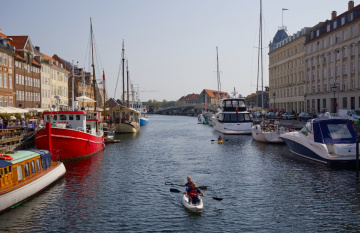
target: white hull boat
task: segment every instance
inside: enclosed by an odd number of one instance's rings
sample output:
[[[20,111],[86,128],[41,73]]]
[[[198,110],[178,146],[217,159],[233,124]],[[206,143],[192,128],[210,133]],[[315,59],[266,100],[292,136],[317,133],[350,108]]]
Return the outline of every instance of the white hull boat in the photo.
[[[183,194],[182,197],[182,203],[184,206],[186,208],[191,211],[197,212],[203,210],[204,206],[203,202],[201,197],[199,196],[200,201],[199,205],[190,205],[189,203],[189,199],[187,195],[185,194]]]

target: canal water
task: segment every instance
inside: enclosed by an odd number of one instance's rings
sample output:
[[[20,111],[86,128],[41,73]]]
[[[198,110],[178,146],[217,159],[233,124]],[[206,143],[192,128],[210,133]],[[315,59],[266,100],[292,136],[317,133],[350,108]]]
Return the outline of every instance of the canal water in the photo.
[[[222,135],[225,140],[222,146],[213,141],[219,136],[210,126],[197,124],[197,117],[151,115],[149,124],[143,127],[138,135],[116,135],[122,142],[106,146],[105,150],[91,157],[78,161],[65,164],[67,171],[65,178],[35,197],[15,208],[0,215],[0,231],[31,232],[45,232],[49,231],[62,232],[169,232],[259,232],[360,232],[360,185],[355,170],[333,170],[325,166],[294,157],[284,145],[272,145],[254,142],[250,135]],[[170,192],[170,188],[184,188],[165,185],[165,182],[185,184],[188,174],[199,185],[208,187],[203,198],[205,207],[202,213],[191,213],[181,205],[181,193]],[[213,200],[212,197],[222,197],[222,201]]]

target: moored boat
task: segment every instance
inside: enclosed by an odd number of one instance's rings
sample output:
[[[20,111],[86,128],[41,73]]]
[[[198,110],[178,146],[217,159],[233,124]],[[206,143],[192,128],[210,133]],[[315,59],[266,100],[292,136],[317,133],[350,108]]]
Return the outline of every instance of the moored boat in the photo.
[[[198,212],[196,211],[200,211],[204,209],[204,205],[201,197],[199,196],[200,201],[198,205],[190,205],[189,203],[189,199],[187,195],[185,194],[183,194],[182,197],[182,203],[184,206],[186,208],[191,211]]]
[[[63,163],[59,161],[59,157],[57,153],[52,155],[46,150],[26,150],[22,151],[11,151],[5,153],[7,160],[0,159],[0,212],[10,208],[28,199],[47,187],[62,177],[63,177],[66,171]]]
[[[140,117],[140,126],[144,126],[148,124],[148,118],[145,114],[141,114]]]
[[[216,114],[211,118],[212,123],[215,130],[224,134],[251,134],[252,121],[250,113],[246,109],[245,102],[245,98],[242,98],[240,94],[238,98],[232,98],[228,95],[226,99],[222,99],[220,102],[220,108]]]
[[[290,132],[290,129],[288,129],[283,126],[279,126],[279,124],[267,124],[263,123],[265,124],[257,124],[253,126],[252,127],[252,136],[255,141],[270,143],[284,143],[284,142],[280,137],[281,134],[288,132]]]
[[[349,120],[337,118],[316,118],[308,121],[301,131],[295,131],[279,135],[285,142],[290,151],[296,155],[331,166],[354,166],[356,162],[356,138],[357,134]]]
[[[119,105],[111,109],[111,117],[114,119],[116,132],[117,134],[124,133],[136,133],[141,130],[140,129],[140,112],[137,111],[131,108],[130,108],[123,106]]]
[[[53,149],[60,152],[61,158],[63,160],[70,160],[91,155],[103,149],[104,147],[104,137],[100,113],[90,113],[88,114],[84,111],[57,111],[55,112],[44,112],[43,114],[45,123],[47,122],[46,127],[39,130],[35,136],[35,144],[38,149]]]

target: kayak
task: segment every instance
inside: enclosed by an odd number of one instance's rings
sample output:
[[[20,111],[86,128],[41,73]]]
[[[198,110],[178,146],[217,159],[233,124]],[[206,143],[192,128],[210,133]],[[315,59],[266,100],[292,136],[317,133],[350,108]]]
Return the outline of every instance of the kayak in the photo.
[[[199,195],[200,202],[198,206],[190,205],[189,203],[189,199],[187,195],[185,194],[183,194],[182,197],[182,203],[184,206],[186,208],[191,211],[199,211],[203,210],[204,207],[203,202],[200,196]]]
[[[224,142],[222,140],[218,140],[218,144],[222,144]]]

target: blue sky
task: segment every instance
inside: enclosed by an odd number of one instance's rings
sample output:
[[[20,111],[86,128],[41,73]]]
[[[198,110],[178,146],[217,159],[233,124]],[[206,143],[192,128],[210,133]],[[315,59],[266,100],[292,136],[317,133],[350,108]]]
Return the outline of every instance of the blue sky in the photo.
[[[5,35],[29,35],[33,44],[40,47],[42,52],[50,56],[56,54],[69,61],[77,61],[90,72],[88,50],[90,27],[90,17],[92,17],[96,46],[100,58],[96,64],[97,71],[105,70],[107,94],[111,97],[121,98],[122,80],[120,80],[115,95],[115,90],[121,57],[121,43],[125,41],[125,52],[129,62],[130,80],[139,87],[141,100],[146,101],[150,99],[163,100],[178,100],[181,96],[193,93],[200,93],[204,88],[217,90],[216,59],[216,46],[219,46],[219,60],[222,91],[231,92],[234,88],[244,96],[256,91],[257,52],[259,19],[259,1],[255,0],[100,0],[57,1],[39,0],[34,1],[22,0],[4,1],[1,6],[0,27]],[[290,9],[284,12],[284,23],[291,35],[304,27],[311,27],[321,21],[329,19],[333,10],[337,11],[338,15],[347,10],[348,0],[263,0],[264,30],[263,34],[264,60],[264,84],[268,85],[268,46],[282,22],[282,8]],[[355,0],[355,5],[360,4],[360,0]]]

